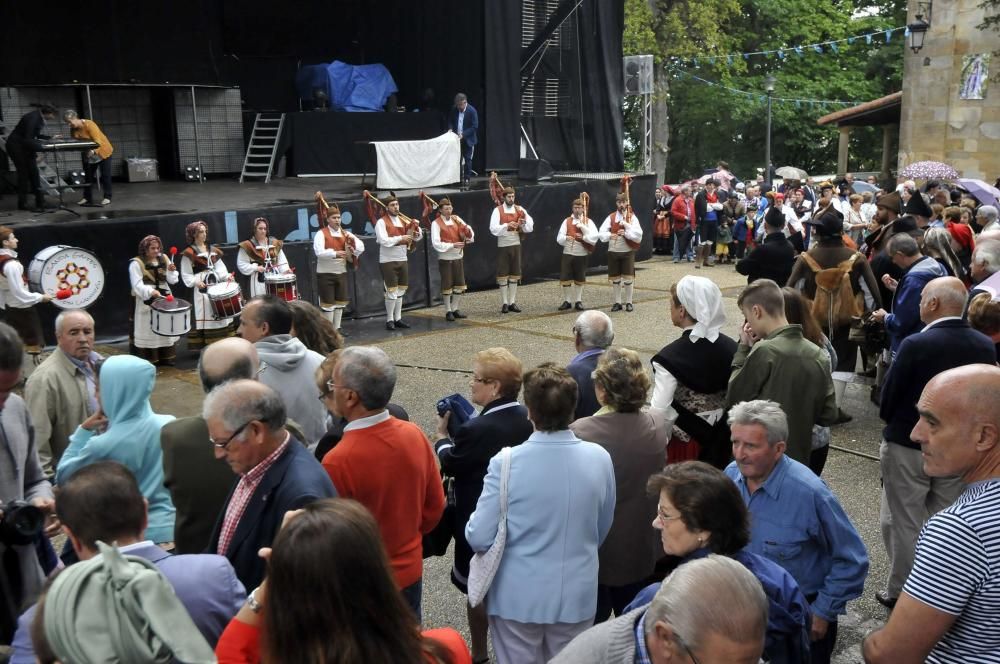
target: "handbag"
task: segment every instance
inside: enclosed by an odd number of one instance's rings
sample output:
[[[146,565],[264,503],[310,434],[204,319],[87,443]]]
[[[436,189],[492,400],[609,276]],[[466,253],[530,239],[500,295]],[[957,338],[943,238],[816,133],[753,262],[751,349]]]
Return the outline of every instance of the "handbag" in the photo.
[[[446,500],[446,504],[440,520],[431,531],[422,536],[422,557],[444,556],[454,535],[457,509],[453,486],[454,478],[445,476],[442,481],[442,486]]]
[[[482,603],[499,567],[506,543],[507,527],[508,491],[509,484],[511,448],[506,447],[501,450],[500,505],[500,512],[497,533],[494,541],[487,551],[475,554],[470,562],[470,570],[468,582],[468,599],[470,606],[475,607]]]

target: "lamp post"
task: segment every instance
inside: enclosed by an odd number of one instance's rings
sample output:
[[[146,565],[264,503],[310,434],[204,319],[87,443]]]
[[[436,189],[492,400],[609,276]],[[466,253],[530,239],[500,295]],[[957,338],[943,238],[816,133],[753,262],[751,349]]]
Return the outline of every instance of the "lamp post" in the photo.
[[[769,186],[772,182],[771,155],[771,147],[772,95],[775,88],[776,78],[772,75],[768,74],[764,80],[764,88],[767,94],[767,109],[766,132],[765,161],[765,184]]]
[[[907,26],[909,33],[909,46],[915,55],[923,48],[926,33],[931,26],[931,21],[933,1],[927,2],[918,2],[916,12],[914,17],[915,21]]]

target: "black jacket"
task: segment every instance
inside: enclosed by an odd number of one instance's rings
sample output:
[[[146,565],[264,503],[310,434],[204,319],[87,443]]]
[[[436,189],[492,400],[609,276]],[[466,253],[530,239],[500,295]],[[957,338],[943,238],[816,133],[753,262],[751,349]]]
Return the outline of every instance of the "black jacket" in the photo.
[[[764,278],[772,279],[780,286],[785,286],[790,276],[796,259],[794,247],[780,230],[766,235],[762,244],[753,249],[750,254],[736,264],[736,271],[746,276],[748,283]]]
[[[997,360],[996,351],[993,341],[982,333],[972,329],[965,320],[954,319],[939,322],[927,330],[910,335],[901,342],[889,370],[881,393],[880,416],[886,423],[883,433],[884,440],[911,448],[920,448],[910,439],[910,434],[918,419],[916,405],[925,386],[936,375],[952,368],[976,363],[995,364]]]

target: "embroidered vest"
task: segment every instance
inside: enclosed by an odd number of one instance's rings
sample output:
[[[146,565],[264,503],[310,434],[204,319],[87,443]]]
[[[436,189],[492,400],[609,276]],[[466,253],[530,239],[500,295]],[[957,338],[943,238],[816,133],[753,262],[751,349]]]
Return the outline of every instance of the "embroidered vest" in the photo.
[[[191,260],[193,268],[192,268],[195,273],[201,272],[212,269],[212,267],[204,256],[199,255],[194,247],[190,245],[184,249],[183,254]],[[222,255],[222,251],[215,247],[209,247],[209,254],[212,265],[220,259]]]
[[[435,221],[439,228],[441,241],[452,244],[465,241],[465,233],[462,228],[463,222],[455,216],[452,217],[453,225],[448,225],[444,222],[443,218],[439,216]]]
[[[335,251],[342,252],[346,250],[347,242],[346,234],[338,237],[333,235],[328,225],[323,228],[324,245],[326,249],[330,249]],[[342,229],[340,233],[345,233]]]
[[[619,222],[617,217],[617,213],[613,213],[610,215],[611,221],[610,228],[612,236],[612,241],[617,235],[618,231],[625,231],[625,225]],[[623,236],[622,238],[630,249],[635,250],[639,250],[641,244],[628,239]],[[631,223],[635,223],[634,217]]]
[[[391,217],[388,215],[384,215],[381,219],[383,219],[386,230],[388,236],[391,237],[407,235],[407,223],[400,218],[401,227],[396,227],[393,223]]]
[[[239,243],[239,245],[245,252],[250,262],[261,265],[264,265],[268,256],[261,252],[252,238]],[[281,251],[283,245],[282,241],[271,238],[269,238],[269,244],[266,251],[272,263],[276,262]]]
[[[566,236],[583,245],[588,253],[592,253],[594,250],[594,245],[584,241],[582,231],[573,224],[573,217],[571,216],[566,218],[565,222],[566,228]]]
[[[169,261],[165,256],[161,255],[158,263],[146,263],[142,257],[138,256],[132,258],[131,260],[137,262],[140,267],[142,278],[142,282],[147,285],[162,291],[167,295],[170,291],[170,287],[166,280],[166,273]]]

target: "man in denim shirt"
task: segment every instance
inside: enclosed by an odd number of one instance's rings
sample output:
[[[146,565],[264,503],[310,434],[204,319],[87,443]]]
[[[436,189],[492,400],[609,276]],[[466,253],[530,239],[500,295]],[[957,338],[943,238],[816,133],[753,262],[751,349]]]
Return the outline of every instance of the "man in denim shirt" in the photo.
[[[777,403],[764,400],[739,402],[731,408],[729,416],[734,460],[724,471],[737,485],[751,514],[751,541],[746,550],[769,558],[783,567],[795,578],[810,604],[812,612],[812,663],[830,663],[837,632],[837,616],[844,613],[846,602],[861,596],[868,569],[868,558],[863,542],[833,493],[808,467],[784,455],[788,431],[787,418]]]

